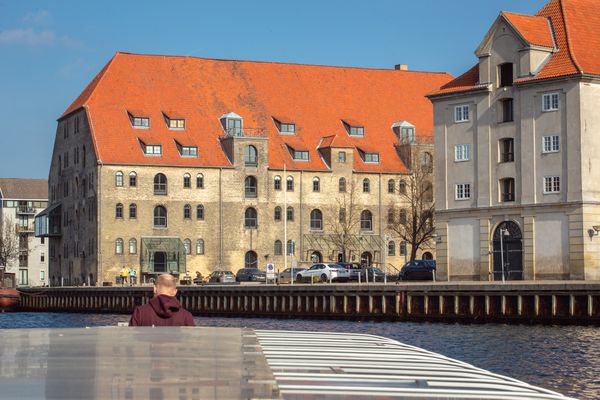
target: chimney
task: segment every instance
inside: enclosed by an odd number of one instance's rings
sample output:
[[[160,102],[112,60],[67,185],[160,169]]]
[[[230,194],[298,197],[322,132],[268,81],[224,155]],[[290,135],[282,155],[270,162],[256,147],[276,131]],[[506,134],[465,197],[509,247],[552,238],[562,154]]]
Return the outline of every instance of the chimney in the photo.
[[[408,71],[408,64],[396,64],[394,67],[395,70]]]

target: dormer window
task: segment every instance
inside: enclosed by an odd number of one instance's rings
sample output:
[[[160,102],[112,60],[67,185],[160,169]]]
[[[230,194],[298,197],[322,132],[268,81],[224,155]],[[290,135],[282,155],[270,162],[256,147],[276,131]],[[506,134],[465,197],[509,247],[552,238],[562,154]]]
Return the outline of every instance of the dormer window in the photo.
[[[379,163],[379,153],[364,153],[364,162],[367,163]]]
[[[170,129],[181,129],[179,130],[185,129],[185,119],[171,119],[167,118],[167,122],[169,130]]]
[[[344,120],[344,125],[349,135],[355,137],[364,137],[364,127],[356,123],[352,123],[345,121]]]
[[[513,86],[513,63],[505,63],[498,66],[499,82],[499,88]]]
[[[309,153],[308,151],[300,150],[294,150],[293,153],[293,159],[296,161],[309,161]]]
[[[405,144],[415,143],[415,126],[407,121],[400,121],[393,124],[392,126],[393,132],[398,136],[400,143]]]
[[[144,154],[147,156],[161,156],[162,154],[162,146],[160,145],[154,145],[150,144],[152,145],[143,145],[144,150]]]
[[[149,117],[141,116],[136,116],[130,113],[128,113],[130,120],[131,123],[134,128],[149,128]]]
[[[296,127],[295,123],[291,122],[282,122],[280,119],[274,118],[273,119],[277,128],[281,134],[295,134],[296,132]]]
[[[180,152],[181,156],[184,157],[197,157],[198,155],[198,148],[195,146],[182,146]]]
[[[230,113],[225,114],[220,118],[223,128],[228,136],[243,136],[243,121],[242,117],[237,114],[233,112],[228,112]]]

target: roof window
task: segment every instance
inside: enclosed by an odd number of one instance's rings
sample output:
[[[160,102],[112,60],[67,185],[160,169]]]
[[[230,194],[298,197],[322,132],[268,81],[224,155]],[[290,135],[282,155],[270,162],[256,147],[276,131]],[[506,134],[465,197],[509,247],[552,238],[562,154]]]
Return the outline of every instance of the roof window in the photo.
[[[362,126],[356,123],[352,123],[348,121],[343,121],[345,127],[349,135],[355,137],[364,137],[364,126]]]
[[[295,134],[296,132],[296,127],[295,123],[291,122],[283,122],[277,118],[273,118],[274,121],[277,127],[277,128],[281,134]]]
[[[401,144],[409,144],[415,142],[415,126],[407,121],[400,121],[392,124],[392,129],[399,139]]]
[[[365,163],[379,163],[379,153],[364,153],[363,158]]]
[[[308,151],[300,150],[294,150],[293,153],[293,159],[297,161],[309,161],[309,153]]]
[[[151,145],[153,144],[148,145],[144,144],[143,147],[145,156],[161,156],[162,154],[162,146],[160,145]]]
[[[131,123],[134,128],[149,128],[150,123],[149,122],[149,117],[141,116],[137,116],[133,114],[128,112],[128,115]]]

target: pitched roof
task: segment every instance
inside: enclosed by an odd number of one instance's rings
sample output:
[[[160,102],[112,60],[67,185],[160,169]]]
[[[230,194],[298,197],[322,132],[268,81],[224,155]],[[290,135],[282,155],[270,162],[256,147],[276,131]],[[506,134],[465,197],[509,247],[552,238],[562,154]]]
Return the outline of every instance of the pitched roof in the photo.
[[[46,179],[30,179],[8,178],[0,178],[0,193],[2,198],[15,199],[21,199],[25,200],[30,199],[48,199],[48,183]]]
[[[269,167],[276,168],[301,169],[328,170],[327,166],[317,154],[317,147],[323,136],[337,135],[336,143],[357,145],[366,141],[379,148],[381,162],[375,170],[385,172],[402,172],[406,170],[394,147],[396,138],[390,126],[394,121],[407,120],[416,126],[417,135],[433,135],[433,113],[431,103],[424,97],[427,93],[451,80],[451,76],[445,73],[420,72],[209,59],[190,57],[146,55],[117,53],[62,116],[85,106],[93,121],[93,135],[99,159],[106,163],[203,166],[231,166],[221,146],[220,138],[224,133],[219,118],[231,111],[243,117],[244,129],[256,128],[269,138]],[[162,114],[166,109],[186,119],[185,131],[174,131],[167,128]],[[342,122],[345,117],[360,121],[365,128],[365,138],[350,138]],[[181,158],[173,141],[174,137],[181,143],[198,143],[198,158]],[[150,128],[132,128],[126,110],[138,110],[150,118]],[[292,160],[286,147],[287,143],[306,148],[312,153],[308,162],[296,162]],[[296,134],[279,135],[273,119],[282,116],[296,124]],[[138,138],[142,138],[146,144],[162,144],[162,157],[144,157]],[[372,165],[365,166],[357,156],[354,163],[355,170],[374,170]]]
[[[543,21],[550,21],[556,49],[535,76],[517,79],[517,83],[567,76],[588,74],[593,75],[600,75],[600,0],[551,0],[534,16],[528,16],[505,12],[501,13],[521,34],[528,41],[532,44],[549,47],[550,40],[545,32],[545,26]],[[458,92],[480,88],[478,72],[478,64],[464,74],[431,93],[435,95]]]

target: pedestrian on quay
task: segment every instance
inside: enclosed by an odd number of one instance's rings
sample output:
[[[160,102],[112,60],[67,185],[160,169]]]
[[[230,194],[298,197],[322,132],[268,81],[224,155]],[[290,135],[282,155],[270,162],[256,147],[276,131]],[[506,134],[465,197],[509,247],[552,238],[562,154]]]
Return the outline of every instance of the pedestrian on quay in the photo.
[[[127,283],[128,271],[126,267],[124,266],[123,266],[120,273],[121,285],[122,286],[124,286],[125,283]]]
[[[133,286],[133,285],[137,284],[136,276],[136,272],[134,268],[130,266],[129,271],[129,286]]]
[[[146,304],[136,307],[129,322],[129,326],[195,326],[191,312],[184,309],[176,298],[177,290],[176,286],[177,282],[176,278],[168,273],[159,275],[154,284],[154,297]]]

